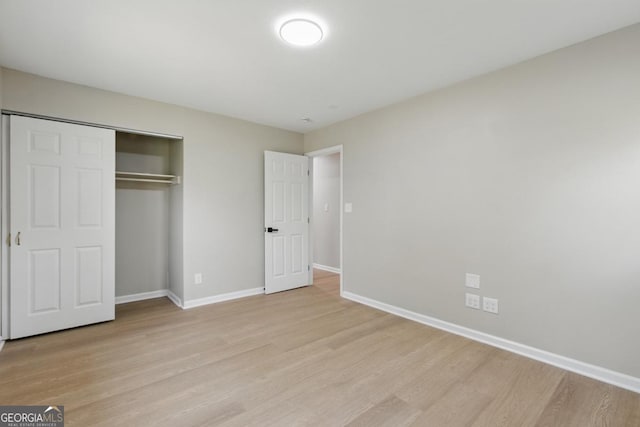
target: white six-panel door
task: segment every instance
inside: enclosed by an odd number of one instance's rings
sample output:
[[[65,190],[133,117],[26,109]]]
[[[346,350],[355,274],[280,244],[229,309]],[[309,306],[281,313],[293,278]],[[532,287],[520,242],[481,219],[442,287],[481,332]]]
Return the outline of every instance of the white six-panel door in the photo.
[[[308,158],[304,156],[266,151],[265,156],[265,294],[277,292],[308,285],[309,253],[308,240],[309,232],[308,199]]]
[[[16,116],[10,116],[10,226],[11,235],[10,258],[10,335],[11,339],[114,319],[115,241],[115,132],[111,130]]]

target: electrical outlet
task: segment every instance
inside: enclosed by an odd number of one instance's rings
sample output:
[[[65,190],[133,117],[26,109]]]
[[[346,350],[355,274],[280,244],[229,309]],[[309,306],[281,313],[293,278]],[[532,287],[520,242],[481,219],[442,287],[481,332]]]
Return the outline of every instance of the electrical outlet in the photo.
[[[465,280],[465,286],[471,288],[479,289],[480,287],[480,276],[476,274],[466,273]]]
[[[468,307],[479,310],[480,308],[480,296],[475,294],[466,293],[465,296],[465,305]]]
[[[194,276],[194,282],[197,286],[198,285],[203,283],[202,273],[196,273]]]
[[[498,299],[497,299],[485,297],[483,299],[483,310],[487,312],[498,314]]]

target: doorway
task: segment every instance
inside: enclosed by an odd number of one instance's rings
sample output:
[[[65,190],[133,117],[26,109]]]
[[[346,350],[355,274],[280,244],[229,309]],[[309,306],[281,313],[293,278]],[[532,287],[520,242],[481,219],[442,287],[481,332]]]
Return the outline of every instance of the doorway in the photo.
[[[310,157],[310,186],[311,190],[310,201],[311,225],[310,230],[310,246],[309,251],[312,268],[309,283],[326,284],[328,279],[335,284],[336,274],[339,282],[339,294],[342,295],[343,287],[342,231],[343,217],[343,160],[342,145],[307,153],[305,154]]]

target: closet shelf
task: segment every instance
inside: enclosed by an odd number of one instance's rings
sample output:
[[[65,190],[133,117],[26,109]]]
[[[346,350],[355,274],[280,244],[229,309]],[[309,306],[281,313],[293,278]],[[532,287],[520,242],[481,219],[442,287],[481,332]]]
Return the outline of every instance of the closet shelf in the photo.
[[[159,174],[143,173],[135,172],[115,171],[115,180],[118,181],[143,182],[153,183],[174,184],[180,184],[181,181],[180,176],[163,174]]]

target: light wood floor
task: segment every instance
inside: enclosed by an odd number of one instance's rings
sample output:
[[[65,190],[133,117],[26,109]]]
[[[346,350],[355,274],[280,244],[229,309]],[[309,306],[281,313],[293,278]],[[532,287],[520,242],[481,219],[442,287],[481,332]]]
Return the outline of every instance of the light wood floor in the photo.
[[[182,311],[165,298],[117,306],[116,321],[9,342],[0,354],[0,404],[64,404],[67,426],[204,426],[291,425],[364,426],[640,426],[640,395],[338,298],[337,276],[318,271],[317,286],[266,296],[259,296]]]

